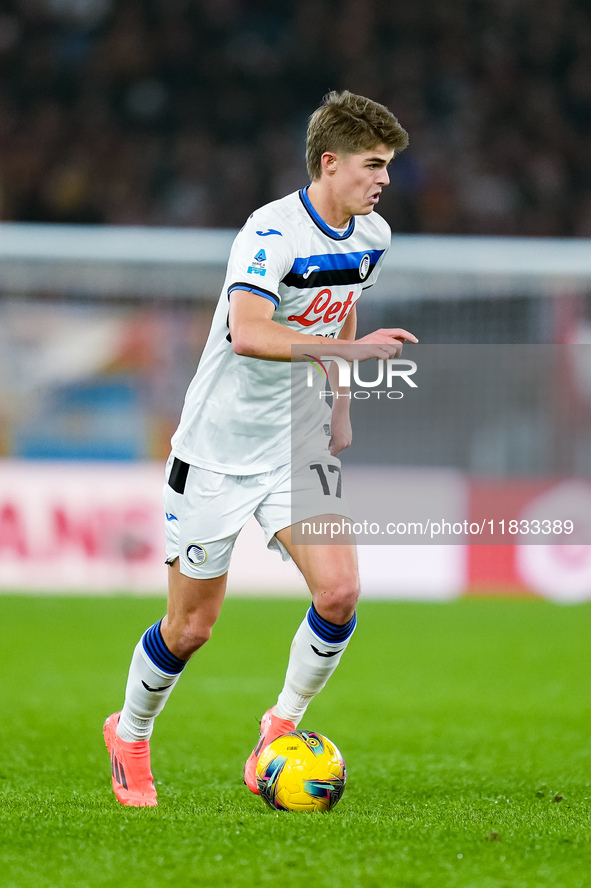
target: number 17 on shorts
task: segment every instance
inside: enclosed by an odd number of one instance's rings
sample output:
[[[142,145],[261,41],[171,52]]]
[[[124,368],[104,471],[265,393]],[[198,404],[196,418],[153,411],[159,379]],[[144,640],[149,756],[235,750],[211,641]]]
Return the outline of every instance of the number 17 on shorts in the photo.
[[[343,519],[350,520],[350,509],[344,494],[341,464],[337,458],[327,455],[300,466],[292,472],[292,542],[299,544],[325,544],[329,542],[344,544],[349,544],[353,541],[345,526],[339,534],[339,539],[331,537],[330,530],[326,525],[330,523],[329,518],[339,518],[339,526]]]

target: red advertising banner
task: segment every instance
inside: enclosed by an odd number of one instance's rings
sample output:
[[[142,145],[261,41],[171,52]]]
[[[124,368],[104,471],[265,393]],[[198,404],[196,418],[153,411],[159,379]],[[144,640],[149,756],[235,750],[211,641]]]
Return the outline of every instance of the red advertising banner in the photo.
[[[591,545],[578,539],[588,540],[591,517],[591,484],[585,480],[575,479],[536,482],[518,480],[496,482],[489,479],[476,479],[471,481],[469,498],[470,522],[494,521],[495,539],[507,540],[505,544],[474,545],[469,547],[467,553],[468,592],[479,595],[537,595],[559,602],[572,603],[591,599]],[[567,529],[568,533],[552,537],[562,541],[545,544],[543,533],[550,530]],[[534,516],[546,515],[550,528]]]
[[[0,591],[166,594],[166,568],[164,564],[164,520],[161,496],[165,467],[159,462],[101,463],[0,460]],[[368,597],[434,600],[445,600],[462,594],[540,596],[559,602],[572,603],[591,599],[591,545],[578,543],[576,533],[565,535],[563,544],[528,543],[527,534],[510,532],[510,522],[530,521],[541,509],[561,522],[572,521],[576,530],[591,521],[591,485],[584,481],[502,482],[458,476],[456,488],[448,479],[446,489],[456,503],[457,517],[478,524],[492,520],[498,545],[440,545],[435,537],[430,544],[407,545],[408,535],[396,545],[358,546],[362,593]],[[229,594],[280,595],[307,594],[302,578],[292,563],[283,563],[277,555],[266,550],[263,533],[254,520],[247,524],[236,543],[229,579]],[[432,472],[422,480],[414,469],[413,490],[434,485]],[[360,468],[360,481],[368,480]]]

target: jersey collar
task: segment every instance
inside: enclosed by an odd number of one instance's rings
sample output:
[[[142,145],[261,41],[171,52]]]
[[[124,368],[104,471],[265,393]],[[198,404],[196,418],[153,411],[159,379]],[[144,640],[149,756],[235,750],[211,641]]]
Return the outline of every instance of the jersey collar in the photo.
[[[308,194],[309,185],[299,191],[299,196],[305,208],[312,219],[322,232],[333,239],[338,240],[343,240],[351,236],[355,227],[355,217],[353,216],[348,227],[344,232],[340,232],[328,225],[317,212],[310,201]]]

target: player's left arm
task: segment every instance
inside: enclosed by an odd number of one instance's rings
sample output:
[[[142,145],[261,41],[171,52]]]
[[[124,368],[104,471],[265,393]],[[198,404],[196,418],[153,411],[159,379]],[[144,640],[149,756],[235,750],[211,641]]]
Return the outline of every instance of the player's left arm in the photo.
[[[336,456],[352,444],[352,428],[350,418],[350,407],[351,401],[349,388],[338,386],[338,369],[334,361],[329,370],[329,378],[334,397],[331,426],[331,439],[329,443],[329,449],[332,455]],[[352,307],[337,338],[351,341],[355,339],[357,326],[356,306]]]

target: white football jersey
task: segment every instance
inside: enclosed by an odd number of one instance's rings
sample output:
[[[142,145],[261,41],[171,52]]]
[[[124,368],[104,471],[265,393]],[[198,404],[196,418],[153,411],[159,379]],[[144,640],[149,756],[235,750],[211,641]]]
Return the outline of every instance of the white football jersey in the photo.
[[[318,216],[304,189],[268,204],[253,213],[237,236],[232,247],[223,288],[212,323],[210,333],[196,373],[188,389],[178,429],[172,439],[172,453],[185,462],[227,474],[244,475],[270,471],[291,460],[291,407],[292,365],[288,362],[269,361],[237,355],[233,350],[228,323],[229,300],[234,290],[248,290],[274,303],[274,321],[305,334],[336,338],[362,291],[375,283],[391,237],[390,227],[376,212],[352,218],[346,231],[332,229]],[[304,436],[311,447],[327,448],[330,434],[330,410],[323,399],[316,397],[314,410],[304,412],[309,429]]]

